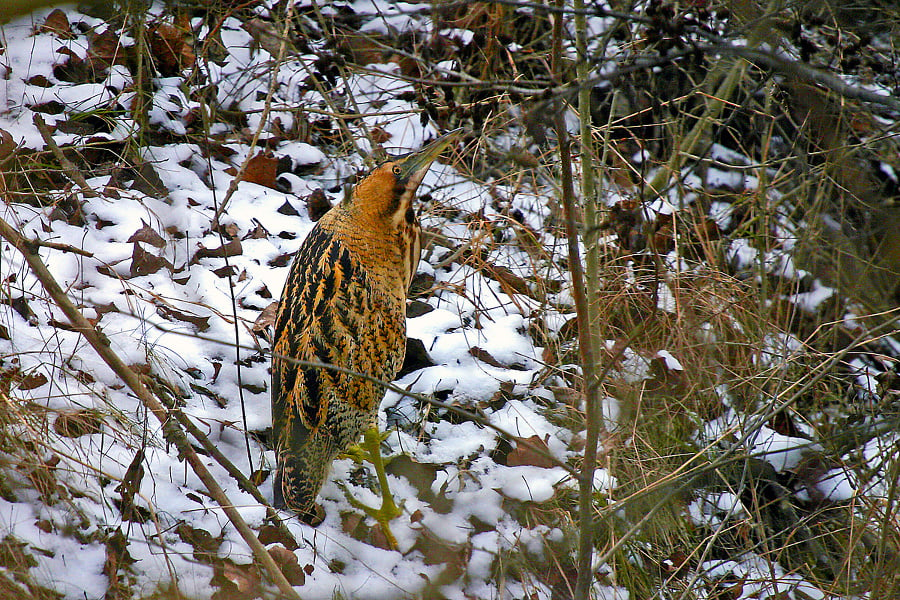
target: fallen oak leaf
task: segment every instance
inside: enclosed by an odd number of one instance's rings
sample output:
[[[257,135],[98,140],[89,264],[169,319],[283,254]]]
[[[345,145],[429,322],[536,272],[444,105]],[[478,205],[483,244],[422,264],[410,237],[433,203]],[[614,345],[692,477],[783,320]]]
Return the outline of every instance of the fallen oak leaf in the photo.
[[[37,372],[33,372],[23,376],[19,379],[17,389],[24,391],[32,390],[42,386],[48,382],[48,378],[43,373]]]
[[[65,12],[58,8],[52,11],[46,18],[44,22],[37,30],[38,33],[52,33],[63,39],[70,39],[73,37],[70,24]]]
[[[144,161],[135,167],[134,174],[134,178],[129,188],[130,189],[141,192],[151,197],[159,199],[165,198],[168,194],[168,189],[160,177],[152,163],[148,161]]]
[[[191,264],[195,264],[200,260],[204,258],[221,258],[234,256],[238,256],[242,254],[242,246],[240,240],[235,238],[219,247],[210,249],[200,245],[200,247],[191,260]]]
[[[132,277],[147,275],[155,273],[165,267],[170,271],[174,271],[174,266],[166,259],[152,254],[143,249],[142,245],[138,242],[134,242],[130,272]]]
[[[191,382],[189,386],[191,390],[210,399],[220,408],[224,408],[228,405],[227,400],[215,392],[205,387],[192,382]],[[221,364],[216,363],[220,369]],[[215,370],[218,372],[219,368]]]
[[[270,523],[266,523],[260,527],[258,531],[260,542],[267,546],[271,544],[276,543],[290,551],[295,550],[299,547],[298,543],[290,535],[286,530]],[[307,575],[312,573],[304,569]]]
[[[255,226],[253,230],[252,230],[242,237],[242,239],[265,239],[269,236],[269,232],[265,228],[260,222],[254,219]]]
[[[487,351],[479,347],[476,346],[469,349],[468,353],[475,358],[491,366],[498,368],[506,368],[506,366],[501,363],[496,359]]]
[[[536,450],[541,450],[550,455],[550,451],[547,442],[549,435],[542,439],[537,435],[533,435],[528,438],[512,438],[516,443],[516,447],[511,450],[507,457],[507,466],[519,466],[523,465],[534,466],[542,468],[552,468],[557,464],[548,457]],[[528,444],[520,443],[524,441]]]
[[[229,597],[240,594],[240,597],[256,597],[262,590],[262,579],[257,566],[253,564],[245,565],[238,565],[233,563],[230,559],[226,559],[223,563],[220,574],[222,578],[224,597]]]
[[[299,564],[297,556],[291,551],[279,544],[269,548],[268,549],[269,554],[280,568],[290,584],[294,586],[301,586],[305,584],[306,575],[303,568]]]
[[[106,558],[102,571],[108,578],[107,598],[127,598],[127,586],[119,575],[119,571],[125,569],[136,562],[128,551],[128,541],[120,526],[106,539]]]
[[[163,75],[173,76],[178,74],[183,69],[193,67],[196,59],[195,53],[186,39],[185,31],[173,25],[165,23],[161,23],[150,27],[149,36],[151,50],[157,61],[158,68]]]
[[[316,222],[326,213],[332,208],[331,204],[324,192],[321,188],[316,188],[305,200],[308,215],[311,221]]]
[[[120,38],[110,27],[104,31],[98,34],[89,36],[88,61],[93,70],[98,71],[104,71],[114,64],[125,64],[124,49]]]
[[[491,355],[488,351],[476,346],[469,349],[469,354],[479,360],[491,366],[498,368],[521,370],[525,370],[524,366],[518,363],[510,364],[504,364]]]
[[[0,160],[3,160],[13,154],[17,147],[17,145],[11,134],[5,130],[0,129]]]
[[[270,303],[267,307],[262,310],[252,326],[251,331],[258,336],[262,337],[270,342],[271,333],[274,329],[279,303],[278,301]]]
[[[155,302],[157,310],[162,317],[168,320],[176,320],[186,322],[195,326],[199,332],[203,332],[209,329],[209,316],[201,316],[181,311],[160,302]]]
[[[555,399],[558,403],[577,408],[582,406],[584,402],[584,394],[579,390],[574,388],[561,386],[551,386],[548,388],[553,394]]]
[[[206,530],[201,528],[193,527],[185,522],[181,522],[176,528],[176,532],[181,540],[193,548],[193,556],[198,562],[209,564],[215,561],[219,550],[223,542],[223,538],[214,536]]]
[[[271,153],[261,151],[248,161],[245,169],[241,177],[242,181],[253,183],[274,189],[277,189],[277,170],[279,162]]]
[[[145,222],[141,220],[143,226],[128,238],[127,243],[142,242],[149,244],[157,248],[163,248],[165,245],[165,240],[153,229]]]
[[[226,278],[232,276],[236,274],[236,266],[228,264],[216,269],[212,270],[213,274],[220,278]]]

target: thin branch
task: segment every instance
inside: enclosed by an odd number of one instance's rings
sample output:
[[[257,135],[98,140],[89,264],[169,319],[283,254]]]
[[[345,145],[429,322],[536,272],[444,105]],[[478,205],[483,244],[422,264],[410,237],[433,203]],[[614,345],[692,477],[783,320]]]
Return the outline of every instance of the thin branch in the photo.
[[[476,4],[495,4],[527,9],[556,15],[575,15],[609,17],[648,24],[653,22],[652,18],[624,12],[604,9],[597,5],[586,8],[575,8],[554,4],[543,4],[518,0],[460,0],[454,2],[440,3],[440,9],[447,11]],[[426,8],[418,8],[390,14],[417,14],[434,12],[434,7],[430,6]]]
[[[265,127],[271,108],[272,100],[278,85],[278,68],[284,61],[287,49],[288,39],[288,32],[291,26],[295,3],[289,2],[286,10],[284,30],[281,36],[281,42],[272,72],[269,86],[264,103],[264,109],[261,115],[259,124],[250,142],[248,153],[231,182],[222,201],[216,209],[213,219],[213,226],[218,227],[220,217],[225,211],[231,198],[236,191],[250,161],[253,157],[253,150],[257,147],[258,141]]]
[[[607,511],[620,511],[625,503],[657,491],[664,486],[673,486],[644,516],[616,540],[598,559],[598,563],[605,563],[626,542],[637,534],[652,515],[668,503],[677,494],[688,487],[701,476],[721,468],[732,462],[753,457],[763,458],[771,453],[765,449],[753,454],[740,453],[749,439],[757,435],[761,427],[770,422],[777,415],[793,405],[806,395],[809,389],[850,353],[868,342],[868,338],[880,331],[891,328],[890,323],[883,323],[859,334],[846,347],[830,356],[827,360],[816,366],[817,372],[785,400],[778,402],[791,388],[780,393],[774,402],[763,411],[742,425],[743,434],[722,451],[718,457],[704,465],[699,465],[688,467],[707,454],[715,445],[732,436],[737,427],[732,428],[724,432],[716,439],[690,457],[672,473],[638,491],[631,496],[606,507]]]
[[[77,254],[89,258],[94,258],[95,256],[92,252],[67,244],[38,240],[34,240],[31,242],[39,246],[61,251],[63,252]]]
[[[85,197],[100,197],[99,193],[89,186],[84,176],[77,168],[64,154],[56,143],[52,136],[51,132],[39,113],[35,113],[33,117],[33,121],[41,136],[47,146],[57,159],[66,175],[80,187]]]
[[[882,106],[896,112],[900,113],[900,98],[891,95],[881,94],[859,87],[848,84],[840,78],[798,60],[789,60],[770,51],[766,51],[743,46],[722,44],[699,47],[705,51],[738,56],[750,62],[763,65],[784,75],[794,76],[802,80],[820,85],[845,98]]]

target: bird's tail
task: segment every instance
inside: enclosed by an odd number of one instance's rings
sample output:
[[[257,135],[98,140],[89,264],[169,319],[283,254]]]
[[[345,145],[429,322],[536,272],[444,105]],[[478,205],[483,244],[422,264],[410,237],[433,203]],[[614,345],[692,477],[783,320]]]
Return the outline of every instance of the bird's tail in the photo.
[[[313,524],[321,520],[315,501],[324,481],[330,461],[322,460],[317,460],[306,454],[285,453],[279,457],[274,482],[274,507],[279,508],[287,508],[298,514],[301,519],[308,523]]]

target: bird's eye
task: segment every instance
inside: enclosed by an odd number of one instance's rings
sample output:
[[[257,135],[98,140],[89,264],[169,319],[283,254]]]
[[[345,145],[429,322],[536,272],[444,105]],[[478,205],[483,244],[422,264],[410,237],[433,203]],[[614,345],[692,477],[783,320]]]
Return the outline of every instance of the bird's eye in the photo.
[[[395,166],[392,167],[392,171],[394,175],[398,176],[401,175],[401,169],[400,167],[395,165]]]

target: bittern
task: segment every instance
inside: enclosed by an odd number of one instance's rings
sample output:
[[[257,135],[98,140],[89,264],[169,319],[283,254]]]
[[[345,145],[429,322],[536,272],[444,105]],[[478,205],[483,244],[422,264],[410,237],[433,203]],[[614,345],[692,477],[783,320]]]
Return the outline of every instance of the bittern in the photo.
[[[420,227],[413,205],[414,195],[435,158],[455,138],[456,130],[405,156],[393,157],[375,168],[317,222],[295,255],[282,296],[276,320],[272,369],[272,417],[277,466],[274,482],[275,506],[290,508],[311,524],[318,520],[316,500],[333,459],[353,446],[366,431],[362,454],[375,465],[383,497],[382,509],[376,510],[354,503],[379,521],[388,534],[387,522],[399,514],[388,489],[380,452],[382,438],[375,428],[377,411],[385,391],[378,381],[392,381],[403,363],[406,344],[405,306],[408,290],[420,258]],[[298,364],[297,360],[339,366],[342,370]]]

